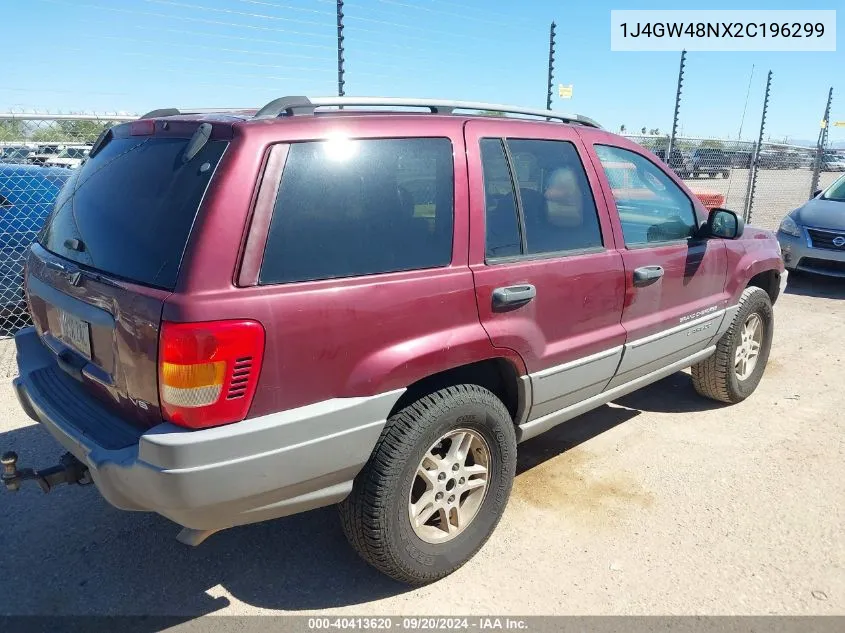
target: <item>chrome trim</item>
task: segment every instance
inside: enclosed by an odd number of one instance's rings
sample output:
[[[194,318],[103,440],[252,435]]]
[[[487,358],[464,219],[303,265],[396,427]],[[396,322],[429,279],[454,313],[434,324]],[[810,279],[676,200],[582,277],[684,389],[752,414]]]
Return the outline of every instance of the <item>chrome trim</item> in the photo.
[[[626,347],[633,349],[641,346],[661,339],[683,331],[697,325],[702,324],[724,315],[726,309],[719,309],[696,319],[682,323],[669,329],[626,343]]]
[[[534,437],[560,424],[647,385],[653,383],[712,355],[715,351],[715,345],[707,348],[667,366],[606,391],[588,399],[531,421],[517,427],[517,440],[521,442]]]
[[[618,353],[623,349],[622,345],[600,352],[559,365],[548,368],[531,374],[531,378],[545,378],[567,370],[575,368],[594,361],[600,360]]]

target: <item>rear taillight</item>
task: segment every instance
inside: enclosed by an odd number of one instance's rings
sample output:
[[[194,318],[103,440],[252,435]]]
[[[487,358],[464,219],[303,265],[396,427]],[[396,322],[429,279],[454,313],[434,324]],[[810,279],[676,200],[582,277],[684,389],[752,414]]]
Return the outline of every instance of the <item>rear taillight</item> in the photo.
[[[176,424],[190,428],[202,428],[240,421],[246,417],[256,388],[264,351],[264,329],[259,322],[248,320],[233,320],[189,323],[164,322],[160,330],[159,353],[159,393],[163,417]]]

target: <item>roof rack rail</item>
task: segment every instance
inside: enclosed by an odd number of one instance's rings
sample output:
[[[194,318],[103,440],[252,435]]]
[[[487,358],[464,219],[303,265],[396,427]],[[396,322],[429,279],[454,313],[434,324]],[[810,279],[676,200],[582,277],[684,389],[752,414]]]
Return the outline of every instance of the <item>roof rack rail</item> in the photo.
[[[550,110],[534,109],[493,103],[428,99],[381,97],[322,97],[289,96],[276,99],[268,103],[255,114],[254,118],[262,119],[279,117],[283,114],[290,116],[301,114],[313,114],[316,108],[353,106],[366,107],[409,107],[426,108],[432,113],[450,114],[455,110],[486,110],[500,112],[504,114],[519,114],[557,120],[569,123],[575,123],[596,128],[602,128],[597,122],[583,115],[558,112]]]
[[[240,112],[247,113],[252,112],[255,108],[193,108],[184,110],[180,110],[176,108],[162,108],[150,111],[142,115],[140,119],[160,118],[165,117],[179,115],[209,114],[220,113],[233,113]]]

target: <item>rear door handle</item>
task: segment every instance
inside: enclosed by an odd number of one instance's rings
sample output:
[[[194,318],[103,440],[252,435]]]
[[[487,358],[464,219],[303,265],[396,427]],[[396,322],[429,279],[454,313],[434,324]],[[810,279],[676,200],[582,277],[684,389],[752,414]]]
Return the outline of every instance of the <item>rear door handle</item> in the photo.
[[[660,266],[654,265],[637,268],[633,271],[633,278],[634,286],[642,287],[650,285],[663,277],[665,270]]]
[[[493,308],[509,308],[518,307],[528,303],[536,297],[536,287],[530,284],[522,284],[513,286],[497,288],[492,292],[493,304]]]

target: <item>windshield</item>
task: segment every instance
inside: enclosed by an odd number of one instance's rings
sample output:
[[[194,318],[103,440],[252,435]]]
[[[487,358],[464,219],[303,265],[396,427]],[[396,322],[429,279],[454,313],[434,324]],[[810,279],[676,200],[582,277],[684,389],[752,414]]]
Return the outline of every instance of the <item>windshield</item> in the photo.
[[[842,175],[822,196],[823,199],[836,201],[845,202],[845,175]]]
[[[209,141],[189,162],[183,162],[183,156],[190,139],[169,137],[129,137],[113,139],[78,168],[62,190],[56,202],[54,211],[39,237],[40,244],[53,253],[114,276],[146,285],[172,290],[193,223],[207,186],[227,144],[223,141]]]

